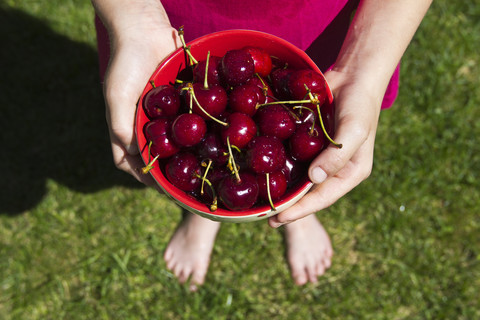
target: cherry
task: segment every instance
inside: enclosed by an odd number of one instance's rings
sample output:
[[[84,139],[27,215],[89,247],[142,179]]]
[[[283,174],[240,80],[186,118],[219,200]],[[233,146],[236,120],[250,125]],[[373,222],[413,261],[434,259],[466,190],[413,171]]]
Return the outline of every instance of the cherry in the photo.
[[[259,101],[261,104],[275,101],[274,98],[274,94],[272,90],[267,81],[263,78],[259,76],[255,76],[251,78],[245,83],[254,85],[261,89],[259,98]]]
[[[325,128],[325,129],[329,136],[334,136],[335,134],[335,106],[334,102],[329,103],[331,102],[326,101],[320,108],[322,118]]]
[[[209,56],[208,65],[207,81],[209,86],[216,85],[220,85],[221,81],[219,69],[220,69],[221,57],[215,56]],[[205,79],[207,63],[207,59],[200,61],[194,68],[193,72],[194,82],[204,83]]]
[[[167,85],[163,85],[154,88],[147,93],[143,101],[143,107],[146,114],[148,118],[153,119],[164,116],[172,116],[176,115],[180,107],[180,97],[177,91],[173,86]]]
[[[285,193],[287,189],[287,179],[282,171],[277,171],[272,173],[267,176],[266,174],[262,175],[257,175],[257,182],[259,186],[259,198],[264,200],[269,201],[269,193],[272,200],[277,200],[281,198]],[[267,189],[267,178],[269,182],[269,186]]]
[[[290,99],[290,92],[288,86],[288,80],[293,70],[288,68],[277,68],[272,71],[270,75],[271,85],[272,83],[272,89],[276,98],[282,100]]]
[[[306,98],[309,90],[316,95],[320,105],[326,100],[327,96],[327,92],[326,81],[322,75],[310,69],[300,69],[292,72],[288,79],[288,83],[287,85],[291,95],[291,98],[300,100]]]
[[[210,132],[206,134],[204,139],[198,146],[197,152],[201,160],[211,160],[217,165],[222,165],[226,163],[228,159],[227,149],[218,135]]]
[[[233,112],[241,112],[250,116],[252,116],[255,114],[258,104],[264,103],[265,99],[262,92],[262,89],[252,83],[248,82],[245,84],[237,86],[230,92],[229,97],[229,105]]]
[[[191,113],[183,113],[176,117],[172,125],[172,136],[177,145],[184,147],[190,147],[195,145],[199,143],[203,139],[205,135],[207,130],[207,126],[203,118],[197,114]]]
[[[311,125],[317,122],[318,117],[317,112],[316,110],[306,106],[304,107],[294,107],[295,110],[296,108],[296,124],[298,125],[306,123]],[[323,105],[322,108],[323,110]]]
[[[226,91],[219,85],[214,85],[206,87],[200,83],[194,83],[191,88],[187,94],[187,99],[190,99],[190,95],[192,95],[192,90],[194,97],[191,97],[197,100],[193,102],[192,111],[197,114],[201,116],[205,119],[216,117],[223,113],[227,106],[228,98]]]
[[[254,75],[254,62],[251,55],[244,50],[238,49],[236,50],[230,50],[222,57],[221,64],[221,73],[228,86],[234,86],[239,85],[245,82]]]
[[[256,122],[258,126],[260,134],[267,136],[273,136],[281,140],[287,139],[294,133],[296,126],[295,120],[292,115],[290,111],[285,107],[278,105],[272,105],[263,107],[258,111],[255,117]]]
[[[271,173],[284,167],[286,159],[286,154],[285,149],[281,141],[275,137],[257,136],[249,143],[246,154],[247,164],[250,169],[256,173],[259,174]]]
[[[259,74],[260,76],[265,77],[269,75],[272,69],[272,61],[270,56],[266,50],[262,48],[249,46],[243,48],[243,50],[247,51],[252,57],[254,64],[254,72]]]
[[[222,140],[225,145],[227,145],[227,137],[229,138],[230,144],[235,146],[238,148],[244,148],[257,133],[257,128],[255,123],[252,118],[245,114],[240,112],[236,112],[228,115],[227,120],[228,126],[221,128],[221,134]]]
[[[165,174],[168,180],[175,186],[180,189],[184,191],[192,191],[196,189],[200,186],[201,182],[201,167],[199,162],[194,154],[189,152],[184,151],[176,154],[168,160],[165,166]]]
[[[290,186],[296,183],[306,172],[306,166],[292,158],[292,156],[291,155],[287,155],[285,163],[285,165],[281,170],[285,177],[288,185]]]
[[[290,153],[295,160],[302,161],[309,161],[316,157],[324,147],[326,139],[321,129],[315,125],[303,124],[299,126],[298,125],[296,130],[289,140],[289,147]]]
[[[241,172],[239,175],[240,179],[233,175],[230,175],[222,179],[218,186],[219,192],[218,197],[228,210],[243,210],[252,207],[256,202],[258,198],[259,190],[258,184],[255,176],[247,172]]]
[[[152,139],[152,143],[150,152],[152,156],[157,157],[161,159],[165,159],[170,157],[180,151],[180,147],[175,144],[169,133],[158,136]]]
[[[149,121],[144,125],[143,130],[144,135],[147,141],[151,141],[156,137],[158,136],[167,134],[167,131],[169,131],[171,124],[171,120],[167,118],[158,118],[153,120]]]
[[[150,154],[155,157],[161,158],[162,159],[167,158],[173,155],[179,151],[179,147],[176,145],[171,137],[171,120],[166,118],[157,118],[146,123],[144,127],[144,133],[147,141],[152,143],[150,147]]]

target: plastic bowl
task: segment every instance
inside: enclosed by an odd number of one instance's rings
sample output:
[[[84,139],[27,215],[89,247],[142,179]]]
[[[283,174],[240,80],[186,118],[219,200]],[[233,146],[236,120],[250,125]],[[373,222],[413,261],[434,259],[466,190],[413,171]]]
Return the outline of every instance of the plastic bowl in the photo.
[[[211,55],[222,56],[229,50],[242,48],[248,45],[264,48],[267,52],[285,62],[290,66],[296,68],[309,68],[321,73],[319,69],[306,53],[287,41],[267,33],[250,30],[227,30],[206,35],[189,42],[193,56],[198,60],[206,59],[209,50]],[[279,213],[291,206],[307,193],[313,184],[305,177],[294,190],[289,190],[280,201],[275,202],[275,211],[268,204],[240,211],[230,211],[220,207],[214,212],[210,211],[209,206],[199,201],[191,195],[177,188],[166,179],[158,164],[149,172],[161,189],[179,205],[191,212],[213,220],[227,222],[246,222],[264,219]],[[163,61],[152,75],[139,100],[136,116],[136,135],[141,157],[146,165],[149,160],[147,142],[143,133],[144,124],[149,121],[142,108],[143,98],[153,87],[151,83],[153,81],[156,86],[173,83],[179,71],[185,67],[185,57],[183,48],[180,48]],[[333,103],[333,95],[327,85],[329,103]]]

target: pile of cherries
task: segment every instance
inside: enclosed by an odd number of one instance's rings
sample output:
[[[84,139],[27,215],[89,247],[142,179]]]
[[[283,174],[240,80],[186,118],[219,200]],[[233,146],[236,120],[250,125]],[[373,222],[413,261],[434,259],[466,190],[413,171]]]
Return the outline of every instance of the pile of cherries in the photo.
[[[149,120],[142,129],[148,145],[150,161],[143,169],[145,174],[155,165],[159,165],[165,176],[173,185],[206,204],[214,211],[220,206],[232,211],[243,210],[256,206],[268,204],[275,210],[275,203],[296,187],[300,181],[305,179],[308,165],[330,142],[340,147],[330,137],[334,130],[334,107],[328,100],[325,79],[321,74],[309,69],[293,69],[258,46],[231,50],[221,57],[208,55],[205,60],[197,61],[183,41],[187,65],[172,83],[155,87],[146,94],[143,101],[143,109]]]

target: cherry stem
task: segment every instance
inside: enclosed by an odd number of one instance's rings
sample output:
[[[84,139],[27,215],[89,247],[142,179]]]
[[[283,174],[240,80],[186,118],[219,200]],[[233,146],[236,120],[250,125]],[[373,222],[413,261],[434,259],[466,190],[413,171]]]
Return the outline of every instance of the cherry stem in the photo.
[[[202,162],[202,166],[206,167],[204,175],[202,179],[201,189],[200,192],[202,196],[204,193],[204,183],[206,179],[206,177],[211,166],[212,162],[210,159],[207,165],[205,162]]]
[[[149,81],[152,87],[155,88],[156,88],[156,86],[154,80],[151,80]]]
[[[273,211],[276,211],[276,209],[273,203],[273,201],[271,197],[270,186],[269,177],[269,173],[266,173],[266,178],[267,192],[269,203]]]
[[[297,104],[312,103],[312,101],[310,100],[306,100],[307,99],[303,100],[299,100],[281,101],[275,101],[262,104],[261,104],[258,106],[259,108],[265,106],[273,105],[286,104]]]
[[[317,96],[312,94],[309,88],[305,85],[306,89],[307,87],[308,94],[309,96],[312,101],[316,101],[314,103],[316,106],[317,112],[319,117],[319,121],[323,132],[327,139],[334,145],[338,148],[342,148],[344,146],[343,145],[336,142],[330,137],[325,128],[321,114],[319,101]]]
[[[187,90],[191,93],[190,94],[192,100],[192,96],[196,104],[199,108],[202,111],[211,119],[224,126],[228,126],[228,123],[226,123],[210,115],[200,104],[195,95],[193,87],[191,83],[189,83],[187,87],[182,89],[183,90]]]
[[[268,87],[262,77],[257,73],[255,73],[255,76],[259,79],[262,84],[262,91],[266,99],[268,96]]]
[[[190,59],[190,64],[193,65],[198,64],[198,61],[194,58],[192,54],[191,55],[190,47],[187,47],[186,44],[184,37],[184,30],[182,25],[178,30],[178,34],[180,39],[182,43],[183,48],[189,57]]]
[[[147,174],[150,170],[154,168],[153,164],[154,164],[157,159],[158,159],[159,155],[158,155],[150,161],[146,166],[142,168],[142,172],[143,174]]]
[[[216,193],[214,188],[211,182],[204,176],[203,177],[197,174],[193,175],[198,178],[202,179],[202,189],[203,187],[203,182],[206,182],[209,187],[211,188],[213,199],[212,203],[210,206],[210,211],[216,211],[218,207],[218,203]],[[202,191],[203,193],[203,188]]]
[[[209,88],[207,79],[208,75],[209,60],[210,56],[210,51],[208,51],[207,56],[205,71],[204,84],[204,88],[207,89]]]
[[[229,162],[231,166],[230,170],[231,169],[235,175],[238,183],[242,181],[241,180],[239,174],[238,169],[236,165],[235,160],[233,156],[232,147],[229,140],[229,136],[227,136],[227,145],[229,153]]]

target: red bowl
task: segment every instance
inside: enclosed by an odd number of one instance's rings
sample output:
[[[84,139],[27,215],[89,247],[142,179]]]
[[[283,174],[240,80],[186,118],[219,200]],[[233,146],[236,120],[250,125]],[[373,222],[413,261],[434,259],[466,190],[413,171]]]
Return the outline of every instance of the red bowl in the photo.
[[[211,55],[222,56],[229,50],[242,48],[248,45],[264,48],[272,56],[278,57],[282,61],[295,68],[310,68],[322,74],[320,70],[305,52],[287,41],[267,33],[249,30],[229,30],[209,34],[192,41],[186,45],[191,47],[192,54],[198,61],[206,59],[209,50]],[[231,211],[220,207],[214,212],[210,211],[209,206],[199,201],[192,196],[177,188],[168,181],[157,164],[150,172],[153,178],[165,193],[171,197],[174,201],[187,210],[213,220],[221,221],[240,222],[253,221],[266,218],[285,210],[299,200],[313,185],[306,176],[294,190],[287,191],[280,201],[275,202],[276,210],[272,210],[269,205],[265,205],[240,211]],[[141,157],[146,165],[149,160],[147,142],[143,133],[143,128],[148,119],[142,107],[144,96],[153,88],[151,81],[157,86],[173,83],[179,71],[185,67],[185,57],[183,48],[180,48],[163,61],[152,75],[143,92],[137,105],[136,120],[136,135]],[[329,103],[333,105],[333,95],[327,85]]]

